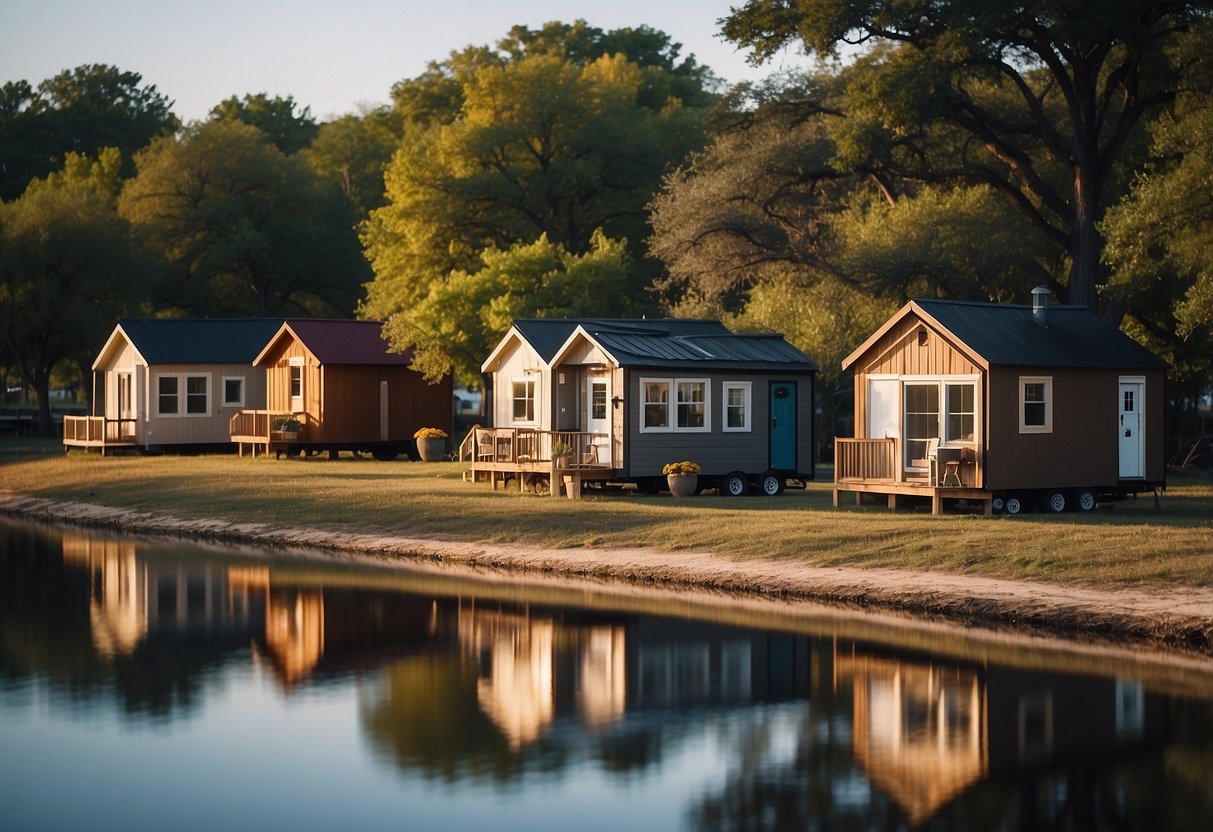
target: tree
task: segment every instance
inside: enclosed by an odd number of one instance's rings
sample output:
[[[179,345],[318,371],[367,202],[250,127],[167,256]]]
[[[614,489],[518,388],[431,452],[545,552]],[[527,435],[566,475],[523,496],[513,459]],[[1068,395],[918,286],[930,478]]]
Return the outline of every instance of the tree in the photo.
[[[308,107],[304,107],[296,114],[297,105],[292,96],[271,98],[265,93],[245,94],[242,100],[233,95],[216,105],[210,112],[211,119],[228,119],[240,121],[260,129],[279,150],[289,156],[309,146],[317,135],[318,127]]]
[[[18,200],[0,205],[0,329],[6,346],[16,359],[23,381],[34,391],[38,401],[41,432],[50,435],[49,389],[52,372],[64,361],[74,357],[88,367],[90,355],[112,327],[114,319],[135,306],[141,294],[140,276],[145,272],[132,244],[128,224],[115,213],[113,194],[120,160],[118,149],[109,149],[94,163],[70,154],[65,172],[32,183]]]
[[[180,123],[171,111],[172,102],[158,92],[154,85],[142,85],[142,75],[102,64],[92,64],[65,71],[41,83],[36,91],[25,81],[6,83],[0,92],[0,199],[12,200],[23,192],[29,182],[61,168],[69,153],[95,157],[105,147],[117,147],[122,154],[124,176],[132,172],[131,155],[155,137],[172,133]]]
[[[169,280],[158,302],[158,308],[196,315],[350,314],[357,288],[367,275],[358,247],[350,207],[336,188],[324,185],[300,158],[284,156],[257,128],[232,119],[193,124],[179,135],[160,138],[136,157],[138,174],[123,186],[118,209],[151,248],[162,253],[169,268]]]
[[[505,334],[514,319],[528,317],[631,316],[646,308],[642,300],[617,290],[631,271],[625,242],[609,240],[599,231],[592,236],[590,251],[578,256],[542,236],[533,243],[518,243],[506,250],[489,249],[479,253],[480,267],[469,271],[457,270],[430,285],[425,295],[389,319],[384,330],[391,344],[414,346],[413,367],[434,381],[452,370],[461,382],[473,387],[480,383],[479,364]]]
[[[384,170],[399,143],[400,120],[392,111],[374,110],[359,116],[347,115],[321,125],[311,145],[299,153],[321,179],[335,183],[354,207],[356,214],[363,219],[372,210],[384,204]]]
[[[1045,236],[1070,254],[1067,300],[1097,309],[1102,240],[1097,227],[1123,173],[1117,166],[1139,133],[1142,119],[1172,101],[1204,58],[1204,49],[1184,50],[1184,36],[1197,33],[1212,7],[1209,3],[1154,0],[1091,0],[1082,4],[1055,0],[1013,4],[951,0],[933,3],[790,0],[750,0],[723,21],[725,37],[751,49],[757,63],[793,42],[818,55],[834,55],[839,48],[883,42],[900,48],[869,54],[870,70],[849,92],[847,115],[854,115],[855,156],[894,175],[929,181],[961,180],[984,183],[999,192]],[[959,155],[943,157],[927,152],[939,130],[954,131],[967,139]]]

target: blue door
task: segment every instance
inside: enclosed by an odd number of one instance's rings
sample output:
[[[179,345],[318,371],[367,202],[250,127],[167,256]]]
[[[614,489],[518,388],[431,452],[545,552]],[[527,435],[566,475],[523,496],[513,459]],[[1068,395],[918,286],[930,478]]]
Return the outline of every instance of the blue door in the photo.
[[[770,384],[770,469],[795,472],[797,467],[796,441],[797,427],[797,387],[795,381],[777,381]]]

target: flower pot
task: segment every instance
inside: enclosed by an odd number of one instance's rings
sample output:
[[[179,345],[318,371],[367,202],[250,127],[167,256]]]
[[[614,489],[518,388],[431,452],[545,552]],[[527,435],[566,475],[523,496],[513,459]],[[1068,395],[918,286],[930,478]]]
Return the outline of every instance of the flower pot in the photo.
[[[689,475],[678,475],[670,474],[666,476],[669,490],[672,496],[677,497],[688,497],[692,496],[696,493],[698,476],[693,474]]]
[[[564,475],[563,479],[565,494],[570,499],[577,499],[579,487],[577,479],[574,475]]]
[[[428,462],[441,461],[445,455],[445,440],[440,438],[423,438],[417,440],[418,452],[421,460]]]
[[[280,436],[283,441],[295,441],[298,437],[298,430],[280,430]]]

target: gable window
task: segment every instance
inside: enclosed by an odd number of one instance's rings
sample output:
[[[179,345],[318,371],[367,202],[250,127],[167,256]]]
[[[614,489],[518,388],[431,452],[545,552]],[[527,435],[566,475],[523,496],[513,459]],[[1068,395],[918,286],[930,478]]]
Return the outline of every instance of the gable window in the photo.
[[[673,431],[678,432],[710,432],[710,404],[709,383],[707,379],[668,379],[642,378],[640,382],[643,395],[641,432]]]
[[[724,407],[723,431],[751,431],[751,382],[723,382],[722,387]]]
[[[244,404],[244,378],[240,377],[223,377],[223,406],[228,407],[242,407]]]
[[[206,416],[209,412],[210,375],[167,374],[159,376],[157,380],[157,414],[164,416]]]
[[[1034,377],[1024,376],[1019,379],[1020,404],[1019,409],[1019,433],[1052,433],[1052,377]]]
[[[524,379],[512,381],[512,422],[535,423],[536,381],[532,379]]]

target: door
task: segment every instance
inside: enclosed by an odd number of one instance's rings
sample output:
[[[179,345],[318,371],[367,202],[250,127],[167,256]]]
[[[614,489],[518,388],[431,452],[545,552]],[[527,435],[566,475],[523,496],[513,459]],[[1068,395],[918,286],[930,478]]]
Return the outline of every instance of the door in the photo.
[[[117,373],[117,417],[119,421],[117,427],[117,435],[120,440],[133,440],[135,435],[135,418],[133,404],[134,399],[133,394],[132,375],[128,372]]]
[[[388,381],[381,379],[379,387],[379,437],[380,441],[387,441],[390,439],[389,432],[389,388]]]
[[[867,430],[866,437],[870,439],[889,438],[897,438],[900,434],[900,410],[898,402],[899,380],[895,378],[887,379],[870,379],[868,381],[867,418]]]
[[[770,419],[769,468],[773,470],[795,472],[797,468],[797,387],[794,381],[775,381],[770,384]]]
[[[1121,379],[1119,386],[1120,395],[1119,434],[1119,478],[1136,478],[1144,476],[1143,446],[1144,420],[1142,410],[1143,406],[1144,380],[1129,380]]]
[[[610,379],[606,376],[587,376],[586,385],[586,420],[584,429],[594,435],[590,442],[595,448],[596,462],[603,464],[612,464],[611,441],[612,431],[610,393]]]

